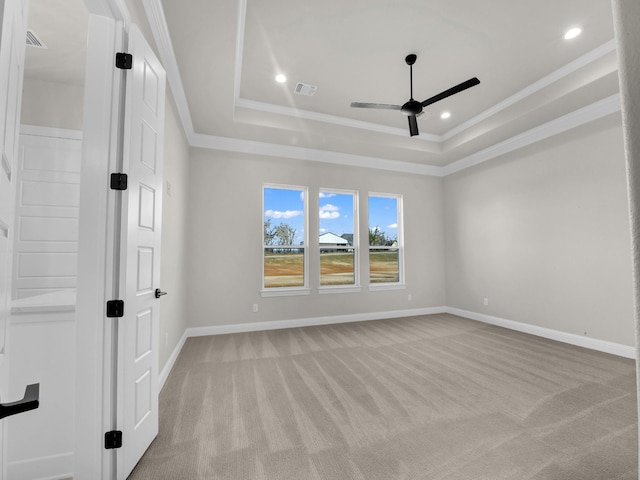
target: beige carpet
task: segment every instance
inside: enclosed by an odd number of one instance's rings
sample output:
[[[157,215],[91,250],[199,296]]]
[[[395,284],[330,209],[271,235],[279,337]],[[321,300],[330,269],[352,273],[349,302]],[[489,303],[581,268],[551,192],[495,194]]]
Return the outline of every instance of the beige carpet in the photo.
[[[160,396],[160,434],[131,475],[130,479],[319,480],[507,480],[637,480],[637,431],[635,362],[444,314],[390,320],[195,338],[188,340]]]

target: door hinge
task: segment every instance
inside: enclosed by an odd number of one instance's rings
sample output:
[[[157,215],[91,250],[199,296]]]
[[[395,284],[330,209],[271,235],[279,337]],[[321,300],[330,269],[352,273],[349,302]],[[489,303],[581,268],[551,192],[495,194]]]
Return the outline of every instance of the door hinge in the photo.
[[[128,185],[128,178],[127,174],[123,173],[112,173],[110,179],[110,188],[113,190],[126,190]]]
[[[123,317],[124,313],[124,301],[120,300],[113,300],[107,301],[106,310],[106,316],[110,318],[118,318]]]
[[[105,432],[105,449],[116,449],[122,447],[122,431],[118,431],[114,430],[115,431]]]
[[[127,69],[132,69],[133,58],[131,54],[126,53],[122,52],[118,52],[116,55],[116,62],[115,64],[117,68],[122,69],[129,70]]]

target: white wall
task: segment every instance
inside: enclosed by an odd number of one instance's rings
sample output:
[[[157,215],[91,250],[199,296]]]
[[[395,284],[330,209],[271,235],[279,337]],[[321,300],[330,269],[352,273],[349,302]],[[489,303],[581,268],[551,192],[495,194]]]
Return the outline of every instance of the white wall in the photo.
[[[169,294],[161,298],[159,367],[162,371],[174,350],[179,343],[187,327],[187,260],[188,256],[187,243],[189,147],[180,122],[175,103],[171,95],[167,93],[166,106],[164,156],[164,177],[165,183],[163,193],[161,273],[161,288]]]
[[[82,130],[83,124],[84,86],[51,82],[29,78],[25,78],[24,81],[21,120],[22,124],[77,130]]]
[[[444,181],[444,205],[446,256],[446,286],[448,306],[510,320],[627,345],[634,345],[630,240],[623,145],[620,119],[618,114],[590,124],[544,142],[447,177]],[[489,298],[489,306],[484,305],[484,297]]]
[[[444,306],[444,252],[442,232],[442,179],[377,170],[275,158],[194,149],[191,158],[189,182],[190,196],[189,248],[187,259],[189,266],[189,326],[195,327],[383,312]],[[360,230],[361,246],[367,242],[367,193],[372,192],[402,194],[404,205],[404,228],[406,255],[406,290],[369,292],[366,285],[368,264],[366,254],[361,259],[362,292],[358,293],[318,295],[318,267],[312,251],[310,257],[310,296],[261,298],[263,212],[262,207],[262,188],[264,183],[309,186],[310,196],[317,194],[319,188],[330,188],[358,190],[360,200]],[[310,214],[310,234],[318,229]],[[259,304],[259,313],[252,313],[252,304]]]

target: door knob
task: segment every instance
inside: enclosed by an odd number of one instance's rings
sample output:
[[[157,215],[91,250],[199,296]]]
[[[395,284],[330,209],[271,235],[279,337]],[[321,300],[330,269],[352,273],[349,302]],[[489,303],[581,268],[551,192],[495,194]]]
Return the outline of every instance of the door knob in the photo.
[[[39,389],[40,383],[36,384],[27,385],[23,399],[15,402],[0,404],[0,419],[39,408]]]
[[[167,294],[167,292],[162,292],[158,287],[155,291],[155,298],[160,298],[162,296]]]

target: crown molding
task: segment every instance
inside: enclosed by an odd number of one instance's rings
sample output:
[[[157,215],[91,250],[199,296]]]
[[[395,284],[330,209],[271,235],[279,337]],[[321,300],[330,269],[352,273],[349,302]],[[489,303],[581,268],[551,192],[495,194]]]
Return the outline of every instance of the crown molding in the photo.
[[[158,48],[162,63],[167,73],[168,80],[183,126],[186,136],[190,144],[195,133],[190,112],[175,53],[173,48],[166,21],[163,8],[161,4],[161,0],[143,0],[143,4],[152,32]]]
[[[129,22],[131,17],[128,9],[124,0],[83,0],[87,10],[91,14],[102,16],[125,22]]]
[[[193,147],[322,162],[440,177],[446,176],[479,164],[616,112],[621,111],[619,94],[611,96],[455,161],[443,167],[351,154],[195,133],[189,108],[163,10],[161,0],[142,0],[161,57],[189,144]],[[235,106],[356,128],[367,129],[379,133],[396,134],[400,130],[406,136],[406,131],[381,125],[239,98],[242,70],[242,61],[247,0],[238,0],[238,34],[236,40],[236,58],[234,86]],[[615,41],[611,40],[539,80],[441,136],[421,133],[419,138],[440,144],[456,135],[578,70],[615,50]]]
[[[405,162],[352,154],[285,145],[279,145],[270,143],[200,134],[195,134],[191,146],[200,148],[285,158],[308,161],[313,161],[334,164],[377,169],[431,176],[441,176],[442,167]]]
[[[595,61],[616,50],[615,40],[611,39],[602,45],[526,87],[523,89],[468,120],[453,128],[442,135],[443,141],[446,141],[478,124],[505,109],[521,101]]]
[[[269,113],[289,116],[297,118],[322,122],[336,125],[362,129],[380,133],[388,134],[407,137],[407,130],[348,118],[315,112],[272,104],[241,98],[236,98],[235,102],[235,106]],[[442,144],[442,137],[438,135],[420,133],[412,138]]]
[[[442,167],[442,175],[446,176],[487,161],[556,135],[617,112],[621,110],[620,94],[614,94],[604,99],[536,127],[463,158]]]
[[[235,62],[234,95],[234,106],[276,114],[317,121],[337,125],[368,130],[379,133],[406,136],[406,130],[373,123],[360,121],[344,117],[323,114],[272,104],[245,99],[240,96],[246,22],[247,0],[239,0],[238,21]],[[485,120],[534,94],[606,55],[616,50],[615,38],[598,47],[528,86],[486,110],[453,128],[441,135],[426,133],[420,133],[418,138],[424,140],[441,144]]]

